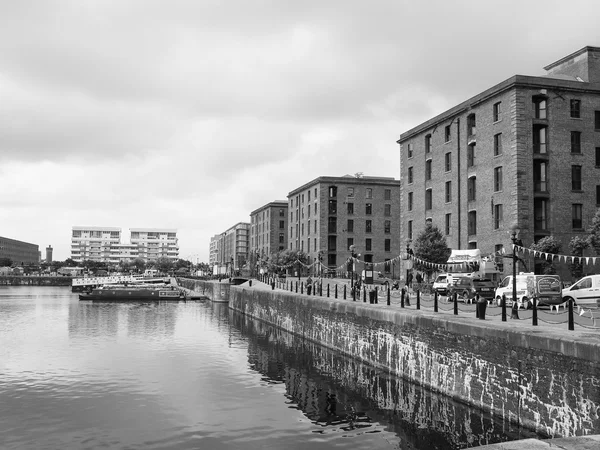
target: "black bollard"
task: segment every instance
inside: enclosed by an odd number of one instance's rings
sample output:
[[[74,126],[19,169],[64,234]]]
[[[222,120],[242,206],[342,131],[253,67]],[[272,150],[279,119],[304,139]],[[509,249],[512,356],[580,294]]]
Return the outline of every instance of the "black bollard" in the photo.
[[[352,295],[353,301],[356,301],[356,286],[353,286],[352,289]]]
[[[458,315],[458,294],[459,293],[455,292],[453,294],[454,311],[454,315]]]
[[[435,292],[434,293],[434,312],[438,313],[438,295],[437,291]]]
[[[274,289],[275,291],[275,281],[273,281],[271,285],[273,291]]]
[[[410,294],[407,288],[406,296],[405,305],[407,306],[411,306],[410,301]]]
[[[388,286],[387,295],[387,305],[390,306],[391,304],[391,288],[392,287]]]
[[[300,293],[303,294],[304,292],[304,284],[305,283],[301,282],[300,287]]]
[[[363,302],[366,303],[366,287],[363,287]]]
[[[475,300],[476,300],[475,305],[476,306],[475,310],[475,314],[476,318],[479,318],[479,306],[478,295],[476,295]]]
[[[573,304],[573,300],[569,300],[568,303],[568,327],[569,331],[573,331],[574,329],[574,321]]]
[[[533,326],[537,326],[538,325],[537,308],[537,298],[534,297],[531,301],[532,301],[532,324]]]
[[[375,301],[374,299],[375,304],[378,304],[378,297],[379,293],[378,292],[378,288],[376,285],[375,290]]]
[[[296,280],[295,285],[295,292],[298,293],[298,283]]]
[[[511,312],[511,319],[519,319],[518,308],[518,302],[513,297],[513,302]]]
[[[420,310],[420,290],[417,290],[416,295],[416,301],[417,301],[416,305],[416,309],[419,310]]]
[[[338,297],[338,286],[336,283],[335,287],[334,292],[335,297],[333,297],[337,299]]]
[[[330,295],[330,286],[328,283],[327,288],[327,296],[329,299]]]
[[[405,291],[406,290],[402,289],[401,296],[401,308],[404,308],[405,306]]]
[[[501,302],[501,319],[503,322],[507,321],[506,308],[506,296],[503,294]]]
[[[322,284],[321,282],[319,285],[319,294],[322,298],[323,293],[323,289]]]
[[[347,297],[346,292],[346,286],[344,283],[343,296],[343,298],[345,301]]]
[[[249,287],[252,287],[252,281],[250,278],[249,283]]]

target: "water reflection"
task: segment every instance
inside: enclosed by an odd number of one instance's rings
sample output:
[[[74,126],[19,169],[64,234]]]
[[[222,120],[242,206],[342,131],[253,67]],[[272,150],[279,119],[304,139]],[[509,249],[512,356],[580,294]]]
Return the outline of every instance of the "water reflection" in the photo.
[[[458,403],[447,397],[436,395],[413,384],[391,375],[384,370],[377,369],[335,352],[248,317],[232,313],[233,324],[248,338],[249,350],[248,355],[250,366],[264,375],[263,380],[268,383],[284,383],[290,407],[300,409],[315,424],[321,427],[320,433],[342,432],[346,433],[391,431],[397,436],[399,448],[436,449],[456,449],[483,445],[509,440],[536,437],[535,433],[521,429],[506,421],[502,421],[481,410]]]

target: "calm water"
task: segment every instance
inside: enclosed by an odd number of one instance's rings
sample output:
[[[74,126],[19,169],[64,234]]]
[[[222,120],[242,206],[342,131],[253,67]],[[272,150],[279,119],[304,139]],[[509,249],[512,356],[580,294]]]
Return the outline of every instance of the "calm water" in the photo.
[[[69,288],[33,287],[0,287],[0,449],[316,449],[325,448],[374,449],[459,449],[512,439],[533,437],[533,434],[426,391],[355,361],[230,311],[226,305],[203,302],[141,304],[80,302]]]

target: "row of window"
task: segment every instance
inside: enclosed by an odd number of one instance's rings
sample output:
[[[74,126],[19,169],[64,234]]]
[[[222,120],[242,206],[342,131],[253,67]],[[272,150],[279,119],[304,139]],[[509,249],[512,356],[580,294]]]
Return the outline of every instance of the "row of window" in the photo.
[[[338,190],[338,186],[330,186],[328,191],[329,193],[329,198],[337,198]],[[355,187],[347,187],[347,197],[353,198],[355,197],[356,189]],[[373,188],[365,188],[365,199],[369,199],[373,198]],[[384,200],[391,200],[391,189],[384,189]]]
[[[305,197],[304,193],[297,195],[295,199],[296,203],[295,204],[297,209],[299,207],[302,202],[303,205],[305,201]],[[311,200],[311,190],[307,190],[307,201],[310,202]],[[314,197],[315,201],[317,199],[318,191],[316,187],[314,189]],[[291,199],[290,200],[290,207],[294,208],[294,198],[293,198]]]
[[[336,236],[329,236],[327,243],[327,252],[334,252],[338,251],[337,244],[337,240]],[[311,240],[309,237],[306,241],[306,252],[317,252],[317,238],[312,239],[313,245],[311,251]],[[366,238],[364,242],[364,251],[369,252],[373,251],[373,238]],[[391,239],[387,237],[384,241],[384,252],[391,252]],[[355,244],[354,238],[347,238],[347,245],[345,249],[340,249],[345,251]],[[305,251],[304,240],[300,240],[296,245],[299,250]],[[291,241],[289,247],[293,251],[294,244]],[[333,256],[335,260],[335,255],[329,255],[329,259]],[[328,262],[329,265],[333,264],[330,259]],[[365,255],[365,261],[367,261],[367,255]]]
[[[336,217],[328,217],[328,233],[337,233],[338,224]],[[305,232],[305,224],[296,224],[296,237],[304,236]],[[345,231],[352,234],[355,230],[354,223],[356,222],[352,219],[348,219]],[[384,220],[383,223],[384,234],[391,234],[391,220]],[[365,233],[373,233],[373,220],[365,220]],[[311,224],[309,219],[306,226],[307,235],[311,235]],[[290,226],[290,238],[294,239],[294,226]],[[315,221],[313,225],[313,233],[317,235],[317,221]]]

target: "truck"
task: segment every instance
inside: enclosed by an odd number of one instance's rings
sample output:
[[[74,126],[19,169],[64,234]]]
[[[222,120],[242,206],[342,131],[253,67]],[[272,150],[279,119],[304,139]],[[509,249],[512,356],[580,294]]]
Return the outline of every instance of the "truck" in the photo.
[[[452,249],[447,262],[448,270],[448,281],[452,284],[452,280],[458,277],[467,277],[474,278],[489,279],[496,282],[500,273],[493,257],[482,257],[481,249],[468,249],[464,250]]]

